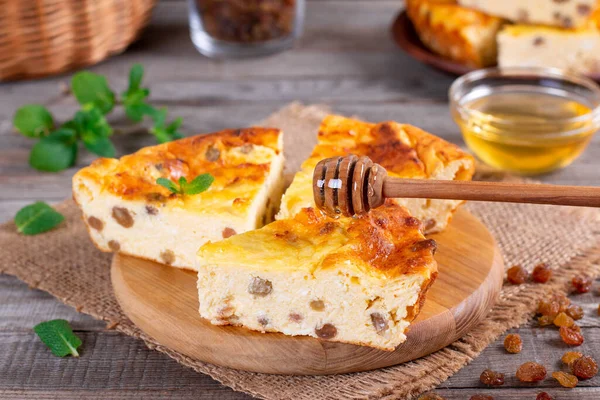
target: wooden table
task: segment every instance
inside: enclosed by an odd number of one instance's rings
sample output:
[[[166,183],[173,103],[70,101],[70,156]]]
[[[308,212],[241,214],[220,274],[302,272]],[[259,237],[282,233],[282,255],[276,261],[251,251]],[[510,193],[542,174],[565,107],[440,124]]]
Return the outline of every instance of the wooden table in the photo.
[[[141,39],[124,54],[95,66],[93,70],[107,75],[113,87],[124,90],[128,68],[136,61],[145,64],[153,104],[169,106],[171,116],[184,116],[183,130],[189,133],[213,131],[228,127],[241,127],[263,118],[289,101],[329,103],[337,111],[375,121],[390,119],[414,124],[456,143],[462,142],[457,128],[450,118],[447,101],[447,90],[453,78],[426,67],[410,59],[392,44],[388,30],[393,17],[401,7],[400,1],[360,0],[308,1],[306,30],[296,49],[272,57],[240,61],[214,61],[204,58],[195,51],[188,37],[185,1],[163,1],[158,6],[151,24]],[[107,329],[104,324],[63,305],[48,294],[35,290],[9,276],[0,274],[0,398],[78,398],[127,399],[140,398],[241,399],[249,397],[233,391],[204,376],[183,367],[160,353],[148,350],[141,342]],[[46,104],[60,119],[72,116],[77,104],[61,90],[70,75],[35,81],[0,85],[0,220],[11,219],[19,208],[35,200],[58,201],[70,196],[70,179],[77,168],[57,174],[38,173],[27,166],[31,142],[11,131],[11,120],[16,107],[26,103]],[[554,365],[565,350],[552,330],[539,330],[532,323],[518,330],[524,340],[524,353],[509,358],[503,352],[501,339],[489,346],[479,358],[440,386],[437,392],[449,399],[467,399],[476,392],[493,392],[482,388],[477,378],[483,369],[509,365],[517,366],[527,360],[545,361],[545,365]],[[66,318],[85,342],[82,358],[57,359],[43,346],[31,330],[36,323],[53,318]],[[567,169],[541,178],[552,183],[599,185],[600,141],[596,138],[583,156]],[[594,315],[600,298],[589,293],[574,300],[585,307],[586,317],[581,323],[586,339],[581,351],[600,357],[600,318]],[[600,399],[600,377],[595,377],[573,390],[559,390],[550,378],[541,385],[560,399]],[[540,388],[518,383],[512,376],[503,388],[493,390],[496,399],[534,399]],[[116,137],[118,152],[124,154],[153,143],[153,139],[139,131]],[[112,115],[112,122],[127,129],[122,115]],[[79,159],[78,168],[88,163],[94,158],[86,154]]]

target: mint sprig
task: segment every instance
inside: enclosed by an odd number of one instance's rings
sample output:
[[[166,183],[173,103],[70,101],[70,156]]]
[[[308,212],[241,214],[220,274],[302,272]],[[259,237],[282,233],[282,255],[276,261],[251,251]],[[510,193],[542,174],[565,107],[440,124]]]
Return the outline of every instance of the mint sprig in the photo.
[[[56,126],[54,118],[47,108],[38,104],[25,105],[17,110],[12,121],[17,131],[24,136],[40,140],[32,147],[29,162],[31,166],[41,171],[57,172],[75,165],[80,142],[90,152],[102,157],[116,157],[116,151],[110,138],[114,131],[105,116],[114,109],[115,105],[122,104],[129,119],[135,122],[141,122],[147,115],[153,124],[149,131],[154,136],[159,144],[184,137],[179,130],[182,123],[181,117],[167,123],[167,108],[156,108],[146,102],[151,90],[142,86],[144,70],[142,65],[136,64],[130,69],[128,89],[122,93],[120,101],[110,88],[104,76],[88,71],[77,72],[71,80],[71,91],[82,107],[71,120],[67,120],[61,126]]]
[[[34,331],[45,345],[49,348],[54,355],[60,357],[71,355],[75,357],[79,357],[79,353],[77,349],[82,345],[82,340],[73,333],[72,329],[67,321],[62,319],[57,319],[40,323],[33,328]]]
[[[106,114],[113,109],[116,100],[114,92],[109,88],[108,83],[105,77],[88,71],[82,71],[74,75],[71,82],[71,89],[78,102],[86,109],[91,109],[95,108]]]
[[[17,212],[14,221],[18,231],[25,235],[34,235],[48,231],[54,228],[64,220],[64,216],[55,210],[45,202],[37,202],[24,207]]]
[[[201,193],[207,190],[211,186],[214,181],[214,177],[209,173],[199,175],[188,183],[186,177],[180,177],[177,183],[174,182],[166,178],[158,178],[156,182],[157,184],[166,188],[173,193],[180,195],[193,195]]]
[[[54,127],[54,121],[52,116],[48,110],[44,106],[35,104],[31,104],[22,107],[17,110],[13,118],[15,127],[19,132],[25,136],[33,138],[39,138],[47,135]]]

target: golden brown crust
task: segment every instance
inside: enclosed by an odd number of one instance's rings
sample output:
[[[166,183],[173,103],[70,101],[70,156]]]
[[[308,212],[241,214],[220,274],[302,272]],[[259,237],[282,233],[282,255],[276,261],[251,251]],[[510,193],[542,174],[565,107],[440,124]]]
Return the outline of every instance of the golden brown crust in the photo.
[[[390,175],[399,177],[416,178],[430,178],[452,161],[463,160],[467,162],[457,173],[456,179],[463,180],[470,180],[474,172],[474,159],[457,146],[411,125],[390,121],[378,123],[371,123],[335,115],[329,115],[322,122],[319,133],[319,143],[305,164],[311,165],[322,159],[347,154],[354,154],[368,157],[385,168]]]
[[[312,208],[305,208],[292,218],[274,222],[261,229],[235,236],[218,243],[210,243],[203,246],[200,250],[199,254],[206,264],[226,262],[226,254],[236,254],[237,262],[253,264],[253,260],[261,259],[263,264],[269,264],[269,257],[275,257],[284,268],[296,266],[312,270],[334,268],[342,266],[354,266],[361,269],[363,273],[381,276],[391,279],[408,274],[418,274],[428,276],[438,268],[433,257],[436,245],[433,241],[425,239],[420,230],[420,221],[410,215],[406,209],[388,200],[384,205],[360,217],[333,219]],[[249,246],[253,249],[247,261],[238,257],[247,254]],[[252,247],[250,243],[262,243],[261,249]],[[300,254],[307,255],[304,260]]]
[[[456,0],[406,0],[406,7],[407,12],[422,42],[436,53],[465,65],[473,67],[484,67],[496,64],[497,48],[495,37],[504,22],[502,19],[488,15],[479,11],[462,7],[456,4]]]
[[[79,184],[93,185],[103,192],[128,200],[165,203],[165,205],[184,206],[197,209],[222,207],[232,213],[243,214],[269,174],[273,159],[280,156],[281,148],[281,133],[278,129],[264,128],[246,128],[248,129],[225,130],[217,133],[194,136],[155,146],[144,148],[135,153],[116,159],[100,158],[78,172],[73,179],[75,192],[80,189]],[[189,182],[199,174],[210,173],[215,179],[207,192],[185,198],[175,195],[155,182],[162,177],[175,181],[184,176]]]

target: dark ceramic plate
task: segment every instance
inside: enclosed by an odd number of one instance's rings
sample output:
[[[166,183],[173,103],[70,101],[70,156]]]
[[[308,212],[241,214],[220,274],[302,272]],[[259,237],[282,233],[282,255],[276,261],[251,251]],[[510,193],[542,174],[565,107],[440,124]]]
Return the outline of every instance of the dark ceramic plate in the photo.
[[[412,23],[408,17],[407,13],[403,10],[397,17],[394,22],[391,29],[393,38],[397,45],[409,55],[413,58],[423,63],[431,66],[445,72],[456,75],[462,75],[475,69],[474,68],[452,61],[434,53],[425,46],[420,40],[416,32]],[[587,76],[600,83],[600,74]]]

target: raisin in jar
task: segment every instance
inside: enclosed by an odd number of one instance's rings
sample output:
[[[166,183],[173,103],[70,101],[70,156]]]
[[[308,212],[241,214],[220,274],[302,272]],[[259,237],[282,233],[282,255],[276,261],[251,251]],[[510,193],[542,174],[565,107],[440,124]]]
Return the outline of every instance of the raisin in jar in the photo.
[[[192,41],[200,53],[210,57],[223,58],[250,57],[270,54],[290,48],[295,40],[301,33],[304,17],[305,0],[188,0],[190,11],[189,16]]]

